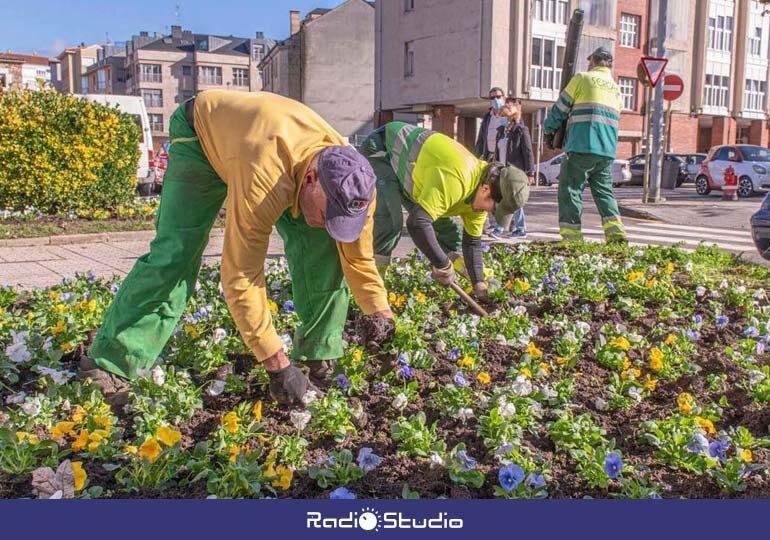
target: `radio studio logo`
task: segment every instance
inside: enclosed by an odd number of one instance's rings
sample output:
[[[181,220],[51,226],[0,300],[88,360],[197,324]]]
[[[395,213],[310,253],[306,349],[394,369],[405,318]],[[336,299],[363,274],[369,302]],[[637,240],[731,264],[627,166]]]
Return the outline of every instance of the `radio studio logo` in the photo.
[[[378,532],[383,529],[462,529],[464,524],[462,518],[450,518],[446,512],[440,512],[434,516],[418,517],[407,516],[402,512],[382,512],[370,507],[365,507],[359,512],[350,512],[346,515],[339,517],[328,517],[319,512],[312,511],[307,512],[306,529],[355,529]]]

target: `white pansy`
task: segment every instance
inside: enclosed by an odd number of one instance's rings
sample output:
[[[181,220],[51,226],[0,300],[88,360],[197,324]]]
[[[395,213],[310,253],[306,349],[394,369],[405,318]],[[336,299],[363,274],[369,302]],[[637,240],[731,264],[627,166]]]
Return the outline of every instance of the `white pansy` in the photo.
[[[629,390],[629,397],[638,402],[641,402],[642,398],[642,389],[638,387],[631,387]]]
[[[527,314],[527,310],[525,306],[521,305],[517,305],[513,310],[513,314],[516,316],[523,316]]]
[[[637,250],[633,253],[633,257],[638,258],[640,258],[644,256],[644,251],[642,250]]]
[[[55,384],[60,385],[66,384],[68,381],[74,377],[74,373],[69,371],[58,370],[50,368],[43,366],[35,366],[31,369],[44,376],[48,376]]]
[[[703,286],[699,286],[697,287],[696,288],[696,294],[698,297],[702,297],[706,295],[707,291],[707,289]]]
[[[307,425],[312,417],[311,413],[306,411],[292,411],[290,414],[290,421],[293,426],[300,431],[304,430]]]
[[[693,268],[693,266],[692,262],[687,262],[684,267],[685,271],[689,273],[692,272]]]
[[[392,404],[395,409],[401,410],[405,408],[408,402],[407,396],[402,392],[394,397]]]
[[[222,328],[217,328],[214,330],[213,337],[213,344],[217,344],[223,341],[227,336],[227,331]]]
[[[736,292],[741,295],[745,294],[747,289],[746,288],[745,286],[740,286],[736,288]]]
[[[5,350],[5,354],[9,359],[15,363],[23,363],[28,362],[32,359],[32,355],[27,346],[26,341],[28,337],[28,332],[24,331],[18,333],[12,330],[11,329],[12,343],[7,346]]]
[[[502,402],[498,407],[498,411],[501,417],[507,419],[512,418],[516,413],[516,406],[512,403]]]
[[[658,267],[655,265],[651,265],[648,270],[648,274],[651,276],[656,276],[658,273]]]
[[[444,460],[439,454],[434,452],[430,455],[429,459],[431,466],[443,466],[444,464]]]
[[[435,348],[436,352],[440,354],[445,352],[446,350],[446,343],[441,340],[438,340],[435,345]]]
[[[720,282],[719,287],[721,289],[727,289],[729,286],[728,280],[724,279]]]
[[[309,405],[318,399],[318,393],[314,390],[308,390],[302,398],[302,401],[305,406]]]
[[[164,371],[161,367],[156,365],[156,366],[152,368],[151,373],[151,377],[154,383],[158,386],[163,386],[165,383],[166,375]]]
[[[530,395],[532,392],[532,383],[523,375],[519,375],[516,379],[512,385],[512,390],[515,395],[524,397]]]
[[[22,391],[15,394],[10,395],[6,397],[6,403],[10,405],[17,405],[22,403],[26,399],[27,393]]]
[[[217,379],[212,382],[210,386],[206,390],[207,394],[213,397],[220,395],[224,392],[226,386],[225,381]]]
[[[599,411],[606,411],[608,408],[608,403],[603,399],[597,396],[594,400],[594,407]]]
[[[756,370],[752,370],[748,372],[749,378],[749,382],[750,386],[755,386],[763,381],[767,377],[762,371]]]
[[[575,325],[582,334],[587,334],[590,330],[590,325],[587,323],[583,321],[578,321]]]
[[[282,334],[280,337],[284,351],[284,352],[289,353],[291,350],[293,342],[292,341],[292,337],[288,334]]]
[[[34,417],[38,415],[42,408],[41,398],[37,396],[33,398],[27,397],[21,405],[21,409],[26,416]]]
[[[755,291],[754,296],[753,294],[754,299],[761,300],[766,299],[767,297],[766,291],[762,288],[760,288]]]
[[[457,411],[456,418],[464,422],[465,422],[473,418],[474,414],[473,410],[470,408],[461,408]]]

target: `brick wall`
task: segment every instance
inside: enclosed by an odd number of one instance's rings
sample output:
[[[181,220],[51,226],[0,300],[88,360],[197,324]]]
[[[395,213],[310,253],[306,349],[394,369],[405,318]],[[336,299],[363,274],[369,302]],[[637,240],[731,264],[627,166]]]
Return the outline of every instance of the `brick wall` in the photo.
[[[755,120],[751,122],[749,134],[749,143],[766,147],[768,146],[768,123],[761,120]]]
[[[688,114],[672,114],[669,136],[669,147],[672,153],[693,153],[698,152],[698,117],[690,117]]]
[[[730,117],[714,117],[711,136],[711,146],[730,144],[734,143],[736,139],[737,127],[735,118]]]

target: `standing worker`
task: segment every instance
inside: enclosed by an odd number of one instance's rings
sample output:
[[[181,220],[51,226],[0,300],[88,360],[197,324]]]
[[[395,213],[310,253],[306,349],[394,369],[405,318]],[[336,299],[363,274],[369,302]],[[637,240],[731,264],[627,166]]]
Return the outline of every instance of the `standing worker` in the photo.
[[[361,151],[369,160],[377,176],[377,206],[375,214],[374,235],[375,256],[379,268],[385,268],[401,236],[403,222],[402,205],[408,212],[407,227],[412,240],[433,266],[432,277],[447,287],[455,281],[455,262],[464,264],[475,293],[480,300],[488,299],[488,287],[484,279],[481,237],[488,212],[494,211],[501,216],[509,214],[524,206],[530,193],[526,175],[514,167],[505,167],[498,163],[489,163],[475,157],[459,143],[448,136],[401,122],[391,122],[372,133],[362,144]],[[460,217],[463,223],[463,232],[452,219],[452,215]]]
[[[149,253],[140,258],[122,284],[87,355],[80,363],[79,377],[91,380],[114,406],[126,404],[130,380],[152,366],[174,330],[194,290],[202,256],[213,223],[226,199],[226,222],[221,273],[224,296],[243,339],[268,372],[272,397],[283,404],[299,404],[310,386],[306,375],[289,361],[271,319],[265,288],[264,262],[273,225],[283,238],[290,270],[295,307],[301,321],[295,335],[291,359],[308,361],[311,380],[327,378],[331,362],[343,354],[342,332],[349,304],[348,282],[363,313],[381,320],[371,326],[388,335],[394,329],[387,295],[373,258],[372,236],[376,178],[366,159],[348,146],[330,125],[305,105],[269,92],[247,93],[212,90],[200,94],[177,109],[170,121],[171,148],[155,233]]]
[[[558,196],[559,212],[559,231],[564,240],[582,240],[581,223],[583,189],[588,182],[602,222],[605,237],[608,242],[625,242],[626,238],[617,203],[612,188],[612,165],[616,155],[622,98],[620,89],[612,77],[611,71],[613,56],[605,47],[599,47],[589,57],[589,71],[574,75],[551,110],[544,124],[546,139],[550,140],[555,132],[568,117],[566,145],[567,158],[562,162],[559,180]]]

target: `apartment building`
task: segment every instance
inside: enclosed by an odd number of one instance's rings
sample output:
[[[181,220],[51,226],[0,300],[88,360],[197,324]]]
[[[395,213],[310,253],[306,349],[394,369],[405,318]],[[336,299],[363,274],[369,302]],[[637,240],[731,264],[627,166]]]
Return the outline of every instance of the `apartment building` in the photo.
[[[47,83],[51,83],[51,71],[48,58],[35,55],[9,53],[0,53],[0,88],[7,90],[12,90],[29,89],[34,90],[38,89],[39,82]]]
[[[97,62],[98,52],[102,47],[98,45],[91,45],[87,46],[82,43],[77,47],[69,47],[59,54],[57,58],[60,64],[60,90],[62,93],[79,94],[89,93],[87,70],[89,67]]]
[[[142,32],[125,44],[125,93],[144,97],[156,146],[167,140],[170,117],[179,105],[200,91],[216,88],[247,92],[262,90],[262,78],[257,66],[275,41],[264,37],[263,32],[257,32],[254,38],[245,38],[199,34],[184,30],[179,26],[172,26],[171,34],[160,36]]]
[[[522,102],[525,120],[538,140],[540,121],[559,93],[567,27],[573,9],[585,10],[585,24],[578,57],[580,69],[585,69],[588,52],[602,45],[613,51],[615,58],[614,74],[623,94],[624,108],[621,115],[619,157],[628,157],[641,151],[647,130],[645,123],[648,91],[637,79],[637,66],[642,55],[656,53],[658,0],[483,0],[479,2],[411,0],[376,1],[376,70],[375,99],[378,123],[405,112],[422,115],[434,128],[453,135],[470,147],[487,106],[488,88],[499,85]],[[679,74],[685,81],[685,94],[671,105],[668,139],[671,152],[705,151],[715,144],[746,142],[768,145],[768,108],[767,97],[770,20],[767,3],[754,0],[669,0],[666,29],[667,72]]]
[[[348,0],[332,9],[314,9],[301,19],[299,11],[290,11],[290,37],[276,44],[267,54],[260,65],[264,82],[264,89],[303,102],[317,112],[344,136],[353,139],[371,132],[374,107],[374,35],[375,11],[372,4],[363,0]]]
[[[107,94],[124,95],[126,91],[126,43],[111,43],[100,48],[97,52],[97,61],[87,68],[86,74],[88,81],[88,92],[92,94]]]

